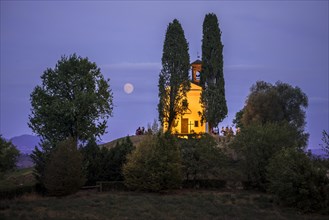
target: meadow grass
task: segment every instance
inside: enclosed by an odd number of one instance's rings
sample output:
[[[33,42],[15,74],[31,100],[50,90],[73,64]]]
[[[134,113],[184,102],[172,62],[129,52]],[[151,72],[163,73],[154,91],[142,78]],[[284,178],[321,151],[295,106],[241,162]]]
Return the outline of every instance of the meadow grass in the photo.
[[[328,216],[314,215],[303,215],[292,209],[285,209],[277,206],[270,195],[247,191],[231,192],[192,190],[180,190],[163,194],[136,192],[119,192],[119,191],[100,193],[92,191],[81,191],[74,195],[60,198],[52,197],[44,197],[34,194],[25,195],[17,199],[0,201],[0,219],[97,219],[295,219],[328,219]]]

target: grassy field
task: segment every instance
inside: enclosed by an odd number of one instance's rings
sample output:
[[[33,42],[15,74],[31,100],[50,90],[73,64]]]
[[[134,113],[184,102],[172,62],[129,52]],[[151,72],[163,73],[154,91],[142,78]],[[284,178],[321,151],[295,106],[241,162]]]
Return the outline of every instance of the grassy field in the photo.
[[[110,192],[102,193],[87,191],[82,191],[74,195],[61,198],[47,197],[42,197],[35,194],[26,195],[20,198],[12,200],[0,200],[0,219],[60,219],[295,219],[328,219],[328,216],[314,215],[303,215],[299,214],[293,209],[283,209],[274,204],[273,199],[269,195],[245,191],[237,192],[202,191],[182,190],[170,193],[163,194],[128,192]]]

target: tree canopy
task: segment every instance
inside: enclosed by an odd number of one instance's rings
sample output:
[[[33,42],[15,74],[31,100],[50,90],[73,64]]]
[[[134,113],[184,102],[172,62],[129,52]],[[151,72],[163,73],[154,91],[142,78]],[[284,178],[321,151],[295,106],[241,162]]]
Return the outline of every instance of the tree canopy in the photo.
[[[217,16],[211,13],[206,15],[203,24],[202,54],[202,69],[200,79],[200,83],[203,88],[201,97],[201,101],[203,106],[203,116],[205,120],[209,123],[210,127],[216,126],[226,117],[228,112],[225,95],[225,84],[223,70],[223,45],[221,41],[221,30],[220,32]]]
[[[322,135],[323,135],[322,138],[323,144],[321,144],[323,150],[326,154],[328,158],[329,156],[329,136],[327,131],[325,130],[323,130]]]
[[[34,132],[53,145],[62,140],[71,137],[77,140],[84,141],[94,137],[98,137],[105,133],[107,119],[112,116],[113,104],[112,102],[113,98],[109,84],[109,80],[105,80],[100,70],[94,62],[90,62],[87,58],[83,58],[74,54],[68,57],[64,56],[56,63],[55,69],[47,68],[41,77],[42,81],[42,85],[36,86],[30,96],[31,103],[32,107],[28,125]]]
[[[159,75],[159,85],[158,83],[159,91],[159,102],[158,106],[159,118],[162,124],[168,124],[168,131],[171,132],[176,117],[184,112],[188,106],[186,95],[190,88],[189,74],[190,62],[190,58],[188,52],[188,44],[185,38],[184,32],[181,25],[177,19],[174,19],[168,26],[163,47],[162,62],[162,69]]]
[[[231,145],[237,152],[243,173],[246,175],[246,179],[251,186],[264,190],[265,190],[267,182],[266,169],[270,159],[279,151],[286,148],[301,149],[299,141],[299,134],[297,130],[287,123],[267,123],[265,124],[252,124],[243,128],[239,134],[232,141]]]
[[[13,144],[9,141],[6,141],[0,134],[0,173],[3,172],[3,173],[12,169],[16,167],[16,162],[19,155],[19,152]]]
[[[305,120],[305,109],[308,105],[308,99],[306,95],[302,91],[299,87],[293,87],[286,83],[278,82],[274,85],[263,81],[259,81],[254,85],[252,86],[244,108],[244,112],[242,118],[242,122],[245,126],[253,122],[258,122],[263,124],[267,122],[276,122],[287,121],[288,123],[296,128],[303,130],[306,123]]]
[[[292,148],[287,148],[280,151],[271,159],[267,168],[267,176],[269,181],[268,186],[270,192],[277,196],[279,202],[285,205],[299,208],[303,212],[312,212],[321,210],[322,214],[329,214],[329,180],[326,176],[328,168],[322,164],[311,158],[303,152]]]

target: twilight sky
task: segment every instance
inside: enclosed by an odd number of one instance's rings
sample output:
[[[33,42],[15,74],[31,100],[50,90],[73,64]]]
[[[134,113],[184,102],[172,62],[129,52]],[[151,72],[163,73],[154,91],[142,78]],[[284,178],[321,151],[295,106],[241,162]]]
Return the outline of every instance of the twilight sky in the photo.
[[[27,124],[30,111],[30,94],[35,86],[41,83],[40,77],[46,68],[53,68],[62,55],[69,55],[73,53],[88,58],[99,66],[104,76],[110,79],[110,85],[114,94],[114,116],[108,122],[107,134],[103,135],[103,141],[107,142],[119,137],[133,134],[138,126],[146,126],[157,118],[158,88],[158,75],[160,71],[163,42],[167,26],[175,17],[179,20],[185,32],[185,36],[189,44],[191,63],[197,58],[197,53],[201,54],[202,24],[206,14],[212,12],[218,16],[224,47],[224,71],[226,96],[229,112],[228,116],[219,126],[231,125],[236,112],[243,107],[250,88],[258,79],[273,83],[279,80],[301,88],[309,98],[309,106],[307,110],[307,130],[310,134],[309,147],[318,148],[321,141],[321,130],[329,130],[328,69],[328,30],[329,10],[328,1],[202,1],[58,1],[39,2],[35,1],[1,1],[1,59],[0,134],[7,138],[24,134],[33,134]],[[132,94],[126,94],[123,89],[125,83],[131,83],[134,87]]]

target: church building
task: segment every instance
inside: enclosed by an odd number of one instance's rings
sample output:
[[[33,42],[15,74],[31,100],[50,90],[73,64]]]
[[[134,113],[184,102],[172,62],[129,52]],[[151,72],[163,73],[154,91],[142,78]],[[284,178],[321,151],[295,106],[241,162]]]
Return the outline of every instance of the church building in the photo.
[[[202,66],[202,62],[198,59],[191,64],[192,72],[191,89],[187,92],[188,110],[182,115],[178,116],[174,124],[172,131],[173,134],[177,134],[183,136],[195,133],[198,134],[206,132],[206,123],[202,119],[202,107],[200,101],[201,96],[202,88],[199,84],[200,80],[200,73]],[[166,123],[163,127],[165,132],[168,126],[167,127]]]

